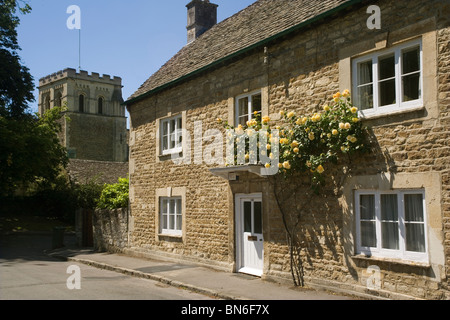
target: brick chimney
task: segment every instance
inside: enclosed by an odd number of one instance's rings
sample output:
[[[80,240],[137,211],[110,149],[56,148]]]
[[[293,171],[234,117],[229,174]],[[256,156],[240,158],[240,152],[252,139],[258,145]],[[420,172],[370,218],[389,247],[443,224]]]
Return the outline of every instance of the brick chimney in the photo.
[[[188,43],[191,43],[193,41],[216,24],[217,24],[217,9],[218,5],[209,2],[209,0],[193,0],[187,5],[188,13],[188,22],[187,26],[188,38]]]

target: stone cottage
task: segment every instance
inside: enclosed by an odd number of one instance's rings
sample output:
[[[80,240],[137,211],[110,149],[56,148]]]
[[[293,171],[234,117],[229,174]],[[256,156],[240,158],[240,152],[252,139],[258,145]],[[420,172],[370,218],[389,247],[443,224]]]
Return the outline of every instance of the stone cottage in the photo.
[[[336,169],[320,197],[304,198],[309,190],[300,184],[294,191],[303,214],[300,219],[301,259],[305,283],[310,286],[397,299],[449,299],[448,280],[450,273],[450,150],[449,146],[450,66],[450,2],[437,0],[422,1],[300,0],[260,0],[217,25],[216,6],[208,1],[194,0],[188,4],[188,44],[146,81],[125,103],[130,114],[130,204],[128,253],[196,263],[232,272],[242,272],[277,281],[291,281],[289,248],[279,206],[275,200],[269,179],[255,166],[227,166],[224,161],[212,161],[222,154],[210,146],[216,141],[222,142],[225,156],[224,128],[215,120],[221,118],[236,126],[251,119],[255,113],[277,119],[280,110],[291,110],[301,114],[314,114],[336,92],[349,89],[364,125],[371,129],[371,152],[354,163],[350,175]]]

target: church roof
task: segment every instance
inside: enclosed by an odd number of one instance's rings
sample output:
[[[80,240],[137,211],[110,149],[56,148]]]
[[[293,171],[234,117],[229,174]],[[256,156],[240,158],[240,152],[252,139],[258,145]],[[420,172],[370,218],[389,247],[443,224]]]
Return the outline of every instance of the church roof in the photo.
[[[179,83],[208,69],[230,60],[250,50],[264,45],[269,42],[331,15],[361,1],[362,0],[258,0],[253,4],[225,20],[217,24],[194,41],[184,47],[155,73],[130,97],[126,103],[130,104],[147,96]]]

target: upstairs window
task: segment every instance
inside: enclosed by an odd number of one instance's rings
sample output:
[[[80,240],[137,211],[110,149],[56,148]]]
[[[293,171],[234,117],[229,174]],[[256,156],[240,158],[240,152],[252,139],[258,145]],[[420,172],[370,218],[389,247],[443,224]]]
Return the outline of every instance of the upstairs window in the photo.
[[[49,110],[50,110],[51,106],[50,105],[50,97],[48,96],[46,96],[44,102],[44,112],[45,112]]]
[[[387,114],[422,106],[423,102],[422,81],[422,45],[420,40],[416,40],[408,43],[397,46],[391,49],[371,54],[353,60],[353,102],[360,109],[362,116],[382,114]]]
[[[235,122],[237,127],[240,123],[240,125],[245,126],[247,122],[253,119],[255,112],[261,115],[262,105],[262,101],[261,92],[256,92],[256,93],[239,96],[236,100],[236,117]]]
[[[82,94],[80,94],[79,97],[79,110],[77,110],[81,113],[85,112],[85,96]]]
[[[103,109],[104,101],[103,97],[99,97],[98,100],[98,114],[101,114],[99,115],[103,114]]]
[[[425,197],[423,190],[398,190],[389,192],[373,191],[358,191],[356,194],[357,245],[358,253],[365,254],[371,256],[403,259],[413,261],[428,262],[426,227]]]
[[[175,153],[179,153],[182,152],[182,116],[181,115],[166,119],[162,119],[160,123],[160,129],[161,145],[162,155],[167,155]]]
[[[55,99],[54,106],[57,107],[62,107],[62,93],[59,91],[58,90],[55,94]]]

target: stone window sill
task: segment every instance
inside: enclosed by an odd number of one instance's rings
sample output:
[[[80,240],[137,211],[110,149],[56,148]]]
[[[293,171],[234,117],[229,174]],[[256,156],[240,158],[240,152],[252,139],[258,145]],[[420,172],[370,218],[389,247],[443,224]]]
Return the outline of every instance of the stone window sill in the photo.
[[[385,117],[395,116],[407,113],[424,110],[425,106],[423,105],[419,105],[421,106],[417,106],[398,110],[385,112],[379,113],[374,113],[366,115],[360,114],[362,120],[373,120]]]
[[[184,157],[182,151],[173,151],[173,152],[161,154],[158,156],[161,162],[162,161],[169,160],[174,158],[176,159]]]
[[[400,265],[405,265],[409,266],[426,268],[430,268],[432,266],[427,262],[420,262],[408,260],[399,259],[391,258],[385,258],[379,257],[369,256],[362,254],[358,254],[360,255],[355,255],[351,257],[353,260],[366,261],[375,263],[378,262],[382,262]]]
[[[158,237],[162,238],[161,237],[167,238],[178,239],[182,240],[181,239],[184,237],[181,235],[173,234],[160,233],[159,232]]]

